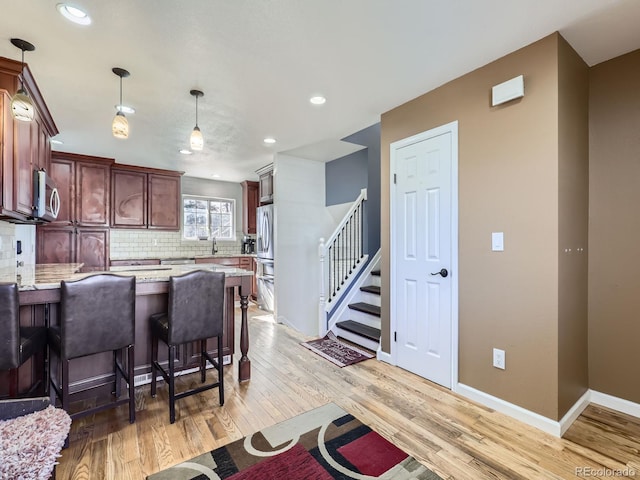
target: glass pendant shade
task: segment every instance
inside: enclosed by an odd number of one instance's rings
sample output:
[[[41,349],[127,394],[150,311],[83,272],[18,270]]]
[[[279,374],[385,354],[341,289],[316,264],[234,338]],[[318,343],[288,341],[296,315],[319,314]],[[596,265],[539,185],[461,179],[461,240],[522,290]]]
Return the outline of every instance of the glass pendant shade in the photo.
[[[21,50],[21,66],[20,87],[12,98],[11,107],[12,116],[17,120],[25,122],[30,122],[34,120],[35,116],[35,110],[33,102],[24,88],[24,66],[24,52],[27,51],[31,52],[35,50],[35,46],[26,40],[15,38],[10,40],[13,45]]]
[[[203,136],[198,126],[196,126],[192,132],[190,138],[190,146],[192,150],[197,151],[202,151],[204,143]]]
[[[35,108],[30,98],[25,90],[20,88],[14,96],[11,102],[11,111],[14,118],[20,121],[29,122],[34,120],[35,114]]]
[[[112,132],[114,137],[122,139],[127,139],[129,135],[129,126],[128,121],[125,116],[122,112],[117,112],[113,120],[112,125]]]

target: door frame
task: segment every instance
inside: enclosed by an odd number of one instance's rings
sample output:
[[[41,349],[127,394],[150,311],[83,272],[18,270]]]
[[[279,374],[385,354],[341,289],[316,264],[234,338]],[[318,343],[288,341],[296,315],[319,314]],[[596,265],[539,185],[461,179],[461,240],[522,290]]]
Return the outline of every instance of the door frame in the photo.
[[[456,392],[458,383],[459,310],[458,293],[458,279],[459,275],[458,260],[458,145],[458,120],[446,124],[391,143],[390,148],[390,173],[389,177],[390,187],[390,251],[389,255],[390,265],[390,331],[390,360],[393,365],[397,365],[397,356],[396,343],[392,337],[397,327],[397,320],[395,316],[397,275],[395,258],[396,248],[396,219],[394,214],[396,205],[396,185],[393,180],[397,165],[396,151],[402,148],[447,133],[451,133],[451,236],[451,339],[451,390]]]

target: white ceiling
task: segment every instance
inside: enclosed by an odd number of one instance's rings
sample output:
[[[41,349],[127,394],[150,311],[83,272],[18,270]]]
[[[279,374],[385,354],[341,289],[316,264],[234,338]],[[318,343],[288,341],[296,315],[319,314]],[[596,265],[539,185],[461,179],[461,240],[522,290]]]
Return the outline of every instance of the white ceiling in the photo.
[[[255,178],[254,170],[270,162],[275,152],[287,152],[322,161],[337,158],[355,148],[339,144],[339,139],[378,122],[382,113],[444,83],[553,32],[559,30],[590,66],[640,47],[640,0],[222,0],[72,0],[90,14],[94,23],[86,28],[72,24],[59,15],[55,7],[59,0],[9,0],[0,5],[0,55],[19,60],[21,52],[8,42],[14,36],[32,42],[37,49],[25,56],[60,131],[63,144],[54,149],[116,158],[117,162],[186,171],[186,175],[232,181]],[[131,76],[123,81],[124,103],[136,107],[136,114],[129,116],[130,136],[126,141],[112,138],[110,125],[118,98],[119,79],[110,70],[116,66],[130,70]],[[195,103],[188,90],[198,88],[206,94],[199,100],[199,124],[205,139],[205,151],[186,157],[177,151],[188,146],[188,137],[195,123]],[[329,100],[321,107],[310,105],[308,98],[320,92]],[[261,142],[265,136],[274,136],[279,142],[269,147]]]

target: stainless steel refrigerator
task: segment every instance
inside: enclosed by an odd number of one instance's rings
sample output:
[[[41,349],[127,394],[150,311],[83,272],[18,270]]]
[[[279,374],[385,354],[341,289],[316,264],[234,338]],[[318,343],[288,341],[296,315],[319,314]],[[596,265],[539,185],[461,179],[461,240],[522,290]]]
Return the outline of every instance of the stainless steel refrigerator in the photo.
[[[257,271],[256,275],[257,283],[257,299],[259,308],[269,312],[274,312],[274,246],[273,237],[274,215],[274,209],[272,204],[263,206],[257,208],[257,232],[256,239]]]

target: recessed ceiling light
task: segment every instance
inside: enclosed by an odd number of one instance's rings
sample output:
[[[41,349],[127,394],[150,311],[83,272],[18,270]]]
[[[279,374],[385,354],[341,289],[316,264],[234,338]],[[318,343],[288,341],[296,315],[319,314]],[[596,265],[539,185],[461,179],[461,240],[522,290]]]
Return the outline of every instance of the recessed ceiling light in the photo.
[[[186,149],[182,149],[178,152],[181,154],[186,155],[191,155],[193,152],[190,150]]]
[[[220,178],[220,175],[218,174],[212,174],[211,177],[214,178]]]
[[[123,113],[128,114],[135,114],[135,109],[132,107],[125,105],[115,105],[116,110]]]
[[[64,142],[60,140],[56,139],[51,139],[51,144],[61,145],[65,143]]]
[[[262,141],[266,144],[274,144],[276,143],[276,139],[272,137],[267,137]]]
[[[309,101],[313,104],[316,105],[321,105],[325,103],[326,102],[326,98],[322,96],[312,96]]]
[[[83,10],[75,6],[63,3],[59,3],[56,7],[59,12],[67,19],[77,24],[83,25],[87,25],[91,24],[91,19],[87,13]]]

